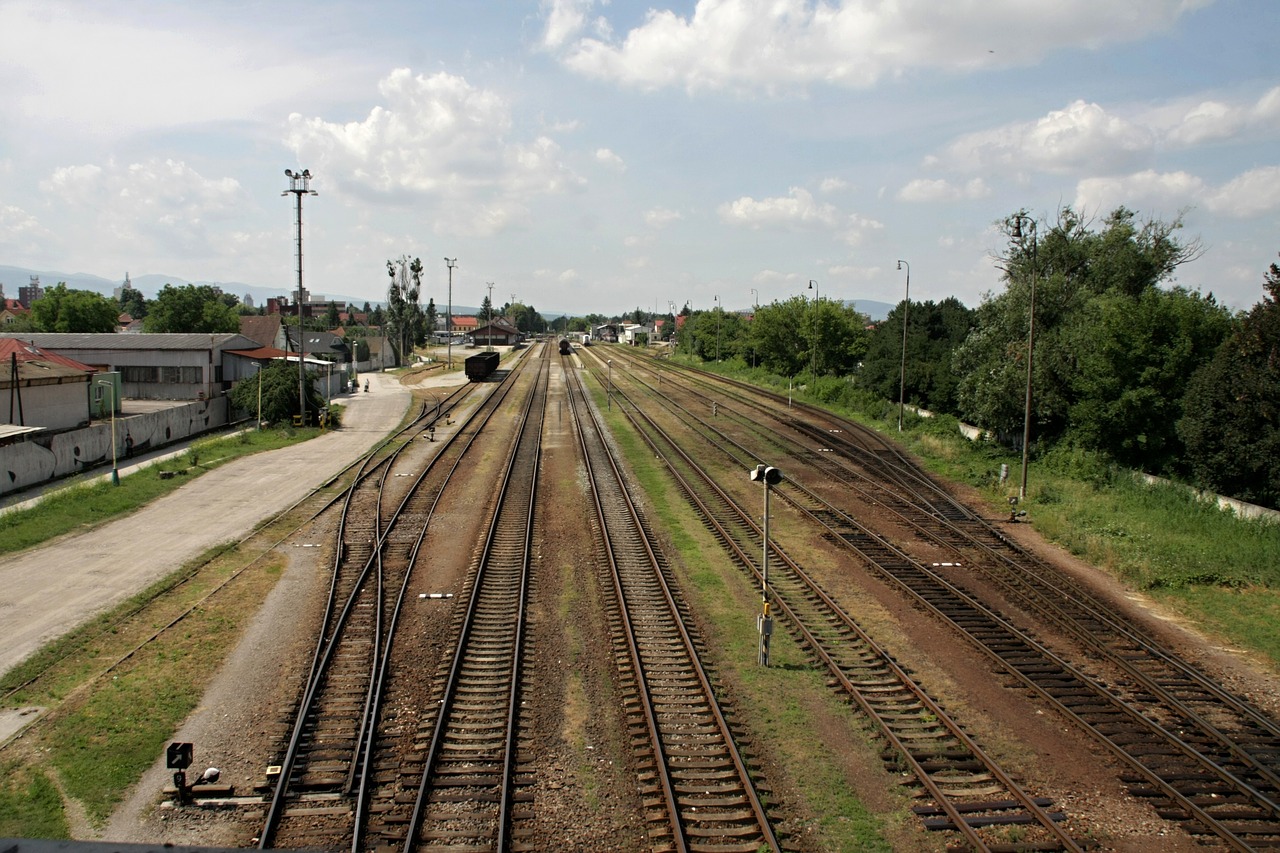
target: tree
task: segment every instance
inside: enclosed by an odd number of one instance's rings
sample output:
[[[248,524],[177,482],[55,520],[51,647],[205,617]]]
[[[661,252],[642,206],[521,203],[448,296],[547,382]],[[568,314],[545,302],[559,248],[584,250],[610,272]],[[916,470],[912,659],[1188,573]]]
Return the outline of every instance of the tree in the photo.
[[[1176,429],[1186,448],[1186,458],[1194,481],[1201,487],[1280,509],[1280,268],[1273,262],[1264,278],[1264,297],[1239,322],[1211,359],[1189,381],[1183,403],[1184,414]]]
[[[1132,297],[1120,288],[1091,300],[1063,338],[1073,344],[1078,368],[1070,384],[1067,437],[1081,446],[1104,453],[1121,464],[1157,473],[1171,471],[1184,452],[1175,427],[1183,412],[1183,394],[1192,375],[1210,359],[1231,330],[1231,315],[1213,299],[1179,288],[1168,291],[1151,287]]]
[[[119,300],[119,312],[129,314],[133,319],[138,320],[145,318],[147,311],[146,301],[142,293],[134,288],[127,285],[122,288]]]
[[[1020,436],[1024,418],[1027,349],[1032,280],[1035,284],[1035,346],[1032,382],[1032,432],[1037,441],[1052,442],[1067,434],[1073,409],[1092,382],[1081,378],[1081,342],[1090,336],[1087,327],[1098,316],[1091,304],[1102,298],[1129,300],[1130,309],[1137,312],[1142,296],[1173,275],[1178,266],[1198,256],[1198,243],[1183,244],[1175,238],[1182,221],[1136,223],[1134,213],[1121,206],[1106,218],[1101,231],[1067,207],[1060,211],[1056,223],[1039,228],[1039,239],[1014,240],[1013,222],[1029,218],[1022,210],[1002,223],[1010,244],[1000,261],[1007,290],[996,296],[987,295],[977,311],[975,327],[953,356],[959,376],[958,414],[1004,437]],[[1158,417],[1150,410],[1144,417]]]
[[[31,310],[31,322],[36,330],[44,332],[79,333],[106,333],[115,331],[119,316],[118,306],[115,301],[91,291],[68,289],[65,282],[61,282],[46,290],[42,298],[32,303]]]
[[[956,404],[957,376],[952,365],[952,352],[965,340],[974,324],[974,312],[952,296],[940,302],[911,303],[908,310],[904,401],[940,412],[953,412]],[[858,384],[888,400],[897,400],[903,372],[902,345],[904,303],[900,302],[870,334],[867,351],[858,374]]]
[[[336,328],[341,324],[340,315],[335,301],[331,300],[328,305],[325,319],[326,327],[331,330]]]
[[[399,356],[403,363],[407,361],[415,343],[425,338],[425,322],[419,299],[423,266],[420,258],[411,259],[406,255],[395,261],[387,261],[387,270],[391,281],[388,291],[387,323],[389,335],[396,343]]]
[[[184,285],[178,288],[167,283],[151,302],[144,324],[146,331],[153,333],[234,333],[240,330],[239,318],[235,309],[225,301],[217,290],[209,285]]]
[[[232,407],[253,417],[258,412],[259,386],[261,390],[262,419],[267,423],[280,424],[290,424],[294,415],[299,414],[298,367],[284,360],[273,360],[266,367],[261,367],[259,376],[243,379],[235,384],[229,395]],[[312,374],[308,374],[305,384],[308,410],[317,411],[325,405],[323,398],[315,389]]]

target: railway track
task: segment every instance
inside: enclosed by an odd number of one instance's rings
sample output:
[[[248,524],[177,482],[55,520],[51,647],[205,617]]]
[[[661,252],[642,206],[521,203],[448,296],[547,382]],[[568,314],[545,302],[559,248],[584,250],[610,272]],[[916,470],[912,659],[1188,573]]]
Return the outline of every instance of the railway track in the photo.
[[[625,480],[603,436],[604,430],[586,397],[578,371],[567,366],[570,407],[585,464],[608,567],[606,583],[615,595],[610,611],[615,648],[628,716],[643,773],[641,784],[653,850],[741,853],[781,849],[768,815],[720,705],[675,592],[666,565],[625,484]]]
[[[365,466],[346,493],[340,515],[329,594],[313,658],[270,791],[270,800],[257,844],[262,848],[277,846],[361,849],[371,824],[375,841],[388,833],[386,822],[371,821],[370,802],[378,806],[395,797],[393,781],[375,771],[382,751],[376,746],[378,725],[389,690],[396,630],[419,550],[440,497],[485,424],[498,411],[511,385],[501,383],[439,442],[430,441],[441,416],[451,428],[450,408],[436,407],[430,417],[424,408],[414,435],[384,457]]]
[[[1051,810],[1050,801],[1032,796],[964,731],[945,709],[834,601],[809,574],[772,542],[769,562],[775,567],[765,588],[763,568],[753,555],[763,553],[763,533],[749,515],[680,444],[615,384],[615,396],[624,402],[622,408],[653,451],[660,456],[685,495],[739,566],[745,568],[816,662],[831,672],[833,684],[873,722],[890,747],[885,757],[896,770],[904,766],[911,772],[927,801],[915,808],[929,829],[954,832],[972,850],[1082,850],[1063,823],[1065,814]],[[1007,841],[1008,827],[1019,826],[1020,842]],[[745,472],[746,462],[736,460]]]
[[[800,467],[813,467],[871,503],[894,510],[916,533],[962,558],[965,572],[980,571],[1037,620],[1071,637],[1083,652],[1078,661],[1051,649],[963,588],[963,574],[926,567],[810,490],[791,483],[782,494],[818,523],[832,541],[841,543],[912,598],[955,627],[999,667],[1099,741],[1127,767],[1123,777],[1133,794],[1149,798],[1161,817],[1178,822],[1191,834],[1214,837],[1230,849],[1243,850],[1280,843],[1280,788],[1276,787],[1280,743],[1275,722],[1145,635],[1099,599],[1013,545],[990,524],[959,504],[877,435],[817,410],[805,410],[811,420],[803,421],[760,403],[761,392],[740,393],[699,378],[695,387],[704,398],[715,398],[719,413],[733,413]],[[731,455],[736,444],[721,433],[714,446]],[[1096,673],[1100,668],[1119,675],[1102,680]]]
[[[508,460],[462,622],[461,633],[439,701],[425,728],[431,733],[423,758],[421,779],[403,843],[403,851],[437,848],[509,851],[532,849],[520,824],[529,816],[528,808],[518,808],[519,790],[527,775],[521,764],[521,701],[525,626],[531,576],[533,533],[549,360],[544,354],[522,410],[517,437]]]

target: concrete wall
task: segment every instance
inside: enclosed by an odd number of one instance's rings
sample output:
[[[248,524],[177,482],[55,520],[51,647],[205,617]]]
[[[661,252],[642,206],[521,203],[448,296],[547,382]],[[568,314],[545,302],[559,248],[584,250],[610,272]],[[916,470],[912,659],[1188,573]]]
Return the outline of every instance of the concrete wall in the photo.
[[[112,425],[108,420],[97,422],[88,427],[47,436],[36,436],[32,440],[0,448],[0,495],[82,472],[95,466],[112,464]],[[157,411],[116,419],[116,454],[122,461],[126,456],[126,434],[132,438],[134,453],[141,453],[227,425],[227,398],[221,397],[211,401],[192,402]]]
[[[20,390],[21,404],[10,388],[0,389],[0,422],[15,424],[19,423],[19,411],[26,426],[37,426],[49,429],[65,429],[84,424],[89,418],[89,387],[87,374],[61,383],[43,382],[36,384],[22,383]]]

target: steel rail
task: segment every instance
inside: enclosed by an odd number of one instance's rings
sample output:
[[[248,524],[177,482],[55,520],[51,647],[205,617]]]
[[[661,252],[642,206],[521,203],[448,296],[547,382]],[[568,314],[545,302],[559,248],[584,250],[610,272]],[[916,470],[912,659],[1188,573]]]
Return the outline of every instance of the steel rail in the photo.
[[[1098,737],[1106,747],[1133,768],[1154,787],[1185,810],[1195,821],[1236,849],[1250,849],[1235,832],[1160,777],[1152,770],[1085,720],[982,643],[978,641],[978,647],[984,650],[1022,682]],[[1217,776],[1263,809],[1276,814],[1274,801],[1218,762],[1213,761],[1183,739],[1156,724],[1110,694],[1099,690],[1092,680],[1075,670],[1065,661],[1055,658],[1055,664],[1066,668],[1082,683],[1126,714],[1134,724],[1152,731],[1173,745],[1184,757]],[[911,585],[897,579],[889,571],[888,575],[908,594],[949,621],[955,621]],[[951,588],[951,592],[967,600],[970,605],[986,610],[982,605],[938,576],[899,552],[900,558],[911,562],[916,570]],[[827,524],[838,541],[844,542],[872,565],[878,564],[875,558],[860,551]],[[878,540],[881,547],[892,547],[889,543],[864,530],[864,534]],[[1004,622],[1002,618],[987,609],[987,617]],[[1014,626],[1004,623],[1003,630],[1017,631]],[[1023,641],[1035,646],[1040,645],[1024,636]],[[957,626],[968,636],[964,626]],[[850,521],[854,527],[861,527]]]
[[[1040,826],[1050,833],[1065,850],[1078,851],[1082,849],[1058,824],[1047,811],[986,754],[976,742],[876,643],[792,560],[772,541],[770,549],[842,623],[861,638],[918,700],[1005,788]],[[942,790],[878,711],[846,676],[819,639],[810,631],[779,590],[774,587],[772,598],[814,651],[895,749],[912,766],[912,772],[947,816],[954,827],[978,850],[993,849],[973,828],[958,809],[952,797]],[[673,439],[632,402],[632,409],[702,481],[743,525],[763,541],[763,533],[748,516]],[[669,462],[666,468],[702,515],[704,522],[712,526],[734,557],[759,580],[763,577],[753,557],[745,552],[698,494],[693,485]],[[656,454],[665,459],[666,455],[641,425],[632,418],[637,430]]]
[[[581,425],[577,431],[593,502],[602,531],[602,539],[609,565],[632,665],[637,674],[637,689],[643,697],[642,705],[651,747],[654,751],[664,801],[673,823],[673,837],[677,851],[688,851],[691,847],[676,794],[652,697],[644,674],[645,666],[638,645],[614,544],[614,534],[610,534],[610,517],[603,504],[599,489],[598,476],[610,476],[627,512],[629,528],[622,533],[631,541],[640,545],[650,565],[690,664],[694,671],[714,717],[717,728],[730,756],[756,822],[770,850],[780,851],[781,847],[746,767],[735,745],[733,735],[715,697],[715,693],[687,629],[679,615],[674,594],[665,579],[651,540],[645,530],[613,453],[600,438],[606,431],[598,413],[585,404],[583,381],[575,372],[576,387],[570,387],[570,410],[576,424],[590,423],[595,433],[598,451],[607,463],[608,470],[598,473],[592,460],[593,453]]]
[[[544,382],[542,374],[546,371],[546,363],[531,388],[520,416],[517,434],[512,443],[488,528],[477,572],[467,604],[461,630],[440,700],[429,745],[423,757],[423,769],[402,848],[403,853],[414,853],[423,822],[434,769],[440,754],[446,730],[446,722],[452,710],[463,668],[467,658],[469,640],[475,629],[475,619],[485,588],[485,571],[498,533],[503,505],[507,502],[517,461],[521,456],[521,448],[530,423],[534,403]],[[504,757],[501,802],[499,806],[497,850],[507,850],[508,841],[506,826],[509,822],[510,801],[509,790],[514,768],[514,757],[508,752]],[[529,555],[526,549],[520,592],[519,609],[524,610],[527,591]],[[509,748],[516,737],[518,714],[509,714],[505,741]],[[508,710],[518,711],[518,697],[512,695],[508,700]],[[516,630],[523,633],[524,621],[521,614]],[[517,692],[518,677],[512,684],[512,691]],[[514,663],[512,673],[519,675]],[[525,531],[527,543],[531,531]],[[530,498],[531,512],[534,501]],[[536,476],[532,487],[536,489]],[[541,451],[535,447],[535,455]]]

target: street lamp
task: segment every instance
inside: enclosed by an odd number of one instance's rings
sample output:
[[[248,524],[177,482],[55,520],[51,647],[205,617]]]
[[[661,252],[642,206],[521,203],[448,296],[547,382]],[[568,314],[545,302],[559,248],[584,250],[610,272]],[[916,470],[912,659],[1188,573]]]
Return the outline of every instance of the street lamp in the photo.
[[[492,292],[495,285],[492,281],[486,283],[488,290],[489,298],[486,321],[488,326],[486,333],[486,351],[492,351]]]
[[[612,382],[612,359],[607,360],[608,374],[607,406],[607,410],[611,410]]]
[[[905,381],[905,362],[907,339],[907,321],[909,309],[910,264],[906,261],[899,259],[897,263],[897,270],[906,269],[906,286],[903,305],[903,330],[900,375],[900,400],[898,426],[898,431],[903,432],[903,424]]]
[[[451,352],[453,332],[452,330],[451,307],[452,274],[457,262],[456,258],[450,259],[446,257],[444,259],[448,267],[448,298],[446,320],[447,346],[447,364],[449,369],[452,369],[452,359]]]
[[[769,508],[770,486],[776,485],[781,481],[782,473],[774,467],[759,464],[749,472],[751,481],[761,481],[764,490],[763,507],[762,598],[762,612],[757,619],[759,642],[758,662],[763,666],[769,666],[769,644],[773,628],[771,612],[768,566],[769,546]]]
[[[112,473],[111,477],[113,485],[119,486],[118,458],[116,440],[116,393],[114,383],[111,379],[101,379],[97,381],[98,386],[110,392],[111,422],[112,466]]]
[[[755,288],[750,288],[753,295],[753,308],[758,307],[758,290]]]
[[[1030,229],[1031,250],[1030,295],[1025,400],[1021,479],[1019,498],[1025,500],[1027,492],[1028,460],[1032,399],[1032,376],[1035,316],[1035,299],[1037,252],[1036,221],[1032,218],[1020,212],[1011,218],[1011,237],[1016,240],[1021,248],[1025,249],[1025,241],[1022,226],[1024,219]]]
[[[290,186],[281,195],[294,194],[296,199],[296,232],[298,299],[297,312],[298,318],[299,354],[299,387],[300,419],[305,423],[306,407],[305,382],[305,337],[303,327],[303,252],[302,229],[302,199],[304,195],[318,195],[309,186],[312,176],[308,169],[296,174],[292,169],[285,169],[285,175],[289,178]]]
[[[815,291],[813,306],[813,337],[811,347],[812,351],[811,356],[811,371],[813,375],[813,381],[816,385],[817,373],[817,369],[816,365],[817,361],[818,325],[818,302],[820,298],[820,291],[816,280],[809,280],[809,288]]]
[[[714,297],[717,323],[716,324],[716,360],[718,364],[720,360],[720,320],[721,314],[720,305],[717,294]]]

